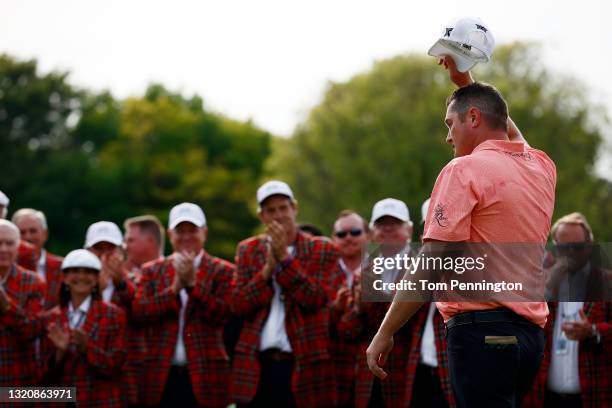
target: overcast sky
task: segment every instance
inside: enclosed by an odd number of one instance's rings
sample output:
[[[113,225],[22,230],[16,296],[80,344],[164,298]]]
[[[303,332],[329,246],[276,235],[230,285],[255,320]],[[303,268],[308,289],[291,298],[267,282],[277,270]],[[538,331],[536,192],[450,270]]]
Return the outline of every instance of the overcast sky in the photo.
[[[252,118],[257,124],[278,135],[289,135],[308,110],[319,101],[328,80],[343,81],[370,67],[374,61],[410,51],[425,53],[437,38],[444,24],[455,17],[468,15],[481,17],[494,33],[498,44],[519,40],[535,40],[543,43],[545,63],[553,70],[582,78],[590,87],[592,100],[605,104],[612,114],[612,5],[606,0],[558,1],[549,0],[481,1],[301,0],[224,0],[210,1],[62,0],[42,1],[26,0],[12,1],[0,0],[2,15],[0,26],[0,50],[21,58],[37,58],[43,71],[54,69],[70,70],[72,83],[96,90],[109,89],[118,97],[142,94],[148,83],[156,81],[187,94],[198,93],[204,98],[207,107],[237,119]]]

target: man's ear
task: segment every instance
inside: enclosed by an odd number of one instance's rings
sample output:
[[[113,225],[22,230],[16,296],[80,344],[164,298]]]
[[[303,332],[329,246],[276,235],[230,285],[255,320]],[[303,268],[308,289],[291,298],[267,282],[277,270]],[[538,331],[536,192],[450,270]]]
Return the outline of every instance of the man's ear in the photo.
[[[293,200],[293,202],[292,202],[296,215],[299,213],[299,207],[298,202],[297,200]]]
[[[257,212],[257,216],[261,223],[264,224],[265,224],[262,214],[263,211],[261,207],[259,206],[258,205]]]
[[[476,128],[480,126],[482,121],[482,114],[480,110],[476,108],[472,107],[468,110],[466,117],[469,122],[469,123],[472,128]]]

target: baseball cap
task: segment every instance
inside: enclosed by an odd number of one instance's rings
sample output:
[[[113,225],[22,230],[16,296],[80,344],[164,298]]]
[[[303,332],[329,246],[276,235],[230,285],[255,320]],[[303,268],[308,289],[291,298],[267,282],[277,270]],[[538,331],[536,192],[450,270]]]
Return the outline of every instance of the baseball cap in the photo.
[[[277,180],[272,180],[274,181],[269,181],[262,185],[257,191],[257,201],[259,205],[269,197],[273,195],[283,195],[289,197],[293,202],[294,198],[292,191],[289,186],[285,183]]]
[[[169,229],[173,229],[182,222],[189,222],[195,225],[200,228],[206,225],[206,219],[205,215],[203,211],[198,205],[191,203],[184,202],[173,207],[170,212],[169,219]]]
[[[428,55],[436,57],[441,57],[444,55],[450,55],[454,60],[458,70],[461,72],[467,72],[479,62],[489,62],[495,43],[494,37],[488,27],[481,19],[472,17],[465,18],[461,18],[445,26],[442,36],[437,41],[428,51]]]
[[[376,221],[384,216],[390,216],[400,220],[404,222],[409,222],[410,220],[409,211],[406,205],[403,201],[391,198],[387,198],[377,202],[374,206],[372,212],[371,221],[370,221],[373,225]]]
[[[88,250],[84,249],[78,249],[70,252],[64,259],[62,263],[61,268],[63,270],[70,268],[85,268],[94,269],[100,271],[101,269],[101,263],[98,257],[94,254]]]
[[[118,226],[114,223],[106,221],[101,221],[93,224],[88,228],[86,235],[85,248],[89,248],[98,243],[99,242],[107,242],[119,246],[122,244],[123,240],[122,234]]]
[[[430,199],[429,197],[428,199],[424,201],[421,207],[421,223],[424,223],[427,216],[428,211],[431,197]]]
[[[3,206],[7,207],[9,205],[10,201],[8,197],[1,191],[0,192],[0,205]]]

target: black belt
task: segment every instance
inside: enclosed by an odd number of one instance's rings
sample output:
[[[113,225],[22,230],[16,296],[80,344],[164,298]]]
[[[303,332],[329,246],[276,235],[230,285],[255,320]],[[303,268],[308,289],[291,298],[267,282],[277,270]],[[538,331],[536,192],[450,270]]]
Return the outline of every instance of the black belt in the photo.
[[[277,362],[292,361],[293,359],[293,353],[283,351],[277,348],[270,348],[260,352],[260,358],[270,360]]]
[[[491,323],[506,322],[535,324],[508,309],[503,309],[498,309],[475,311],[467,312],[458,314],[450,318],[446,324],[446,329],[447,331],[456,326],[479,323]]]

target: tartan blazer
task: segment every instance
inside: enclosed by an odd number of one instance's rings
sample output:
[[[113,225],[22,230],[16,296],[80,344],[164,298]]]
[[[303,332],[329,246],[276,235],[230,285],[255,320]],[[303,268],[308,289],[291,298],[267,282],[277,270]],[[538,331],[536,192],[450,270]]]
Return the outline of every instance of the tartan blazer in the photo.
[[[3,287],[9,301],[9,309],[5,312],[0,314],[0,386],[32,386],[36,385],[39,375],[38,365],[36,361],[35,342],[36,338],[42,334],[44,330],[43,322],[36,315],[42,311],[43,294],[45,293],[45,284],[37,275],[19,266],[15,265],[9,272]]]
[[[85,353],[81,353],[73,347],[69,348],[65,357],[59,364],[55,360],[55,353],[56,349],[52,342],[47,338],[43,341],[43,355],[46,363],[44,381],[45,385],[66,387],[73,386],[77,388],[77,399],[80,406],[89,407],[125,407],[127,403],[120,380],[121,372],[126,356],[126,315],[120,308],[97,299],[93,299],[81,328],[88,336],[87,348]],[[68,326],[68,307],[61,307],[58,312],[50,315],[46,321],[64,326]]]
[[[230,303],[234,265],[204,252],[196,278],[196,285],[190,292],[185,315],[184,340],[192,386],[198,402],[205,406],[218,407],[227,406],[229,402],[227,390],[230,376],[230,368],[229,359],[223,344],[223,327],[231,315]],[[132,316],[135,321],[144,324],[147,335],[148,348],[144,364],[143,386],[141,394],[141,402],[147,405],[155,405],[160,403],[171,365],[178,336],[181,303],[179,295],[172,292],[171,287],[175,272],[172,262],[172,257],[144,264],[141,278],[132,307]]]
[[[585,302],[583,308],[584,313],[592,324],[596,324],[597,329],[601,335],[599,343],[593,337],[579,342],[578,362],[582,403],[583,408],[593,408],[612,407],[612,302],[601,302]],[[550,313],[545,329],[545,345],[544,356],[539,373],[530,392],[525,399],[523,406],[537,408],[544,406],[544,397],[547,386],[548,373],[551,359],[553,335],[558,303],[548,302]]]
[[[143,372],[142,370],[147,348],[143,327],[133,320],[131,310],[132,303],[135,297],[136,289],[136,285],[134,281],[126,277],[125,280],[125,287],[120,289],[115,286],[110,302],[124,311],[127,317],[127,357],[122,373],[121,380],[128,403],[133,404],[137,404],[140,399],[140,390],[144,382],[141,377]]]
[[[356,370],[356,388],[355,407],[367,407],[369,402],[375,377],[368,368],[366,356],[366,349],[380,326],[390,305],[389,303],[375,302],[362,302],[360,310],[356,317],[362,322],[357,322],[355,316],[351,319],[357,327],[361,326],[362,332],[362,350],[359,354]],[[409,322],[400,329],[394,336],[394,346],[383,368],[388,373],[388,377],[381,381],[383,399],[386,407],[407,407],[411,401],[406,400],[406,388],[408,368],[408,359],[411,341],[412,328]],[[354,327],[351,331],[358,332]]]
[[[331,323],[330,327],[331,345],[331,352],[336,380],[337,390],[337,402],[339,407],[346,407],[354,405],[356,370],[357,358],[363,347],[359,340],[354,337],[339,333],[344,329],[345,320],[350,315],[350,311],[354,304],[346,304],[343,308],[331,307]],[[346,279],[344,279],[343,286],[346,286]]]
[[[337,327],[339,337],[347,341],[359,342],[359,349],[355,369],[355,406],[359,408],[368,406],[370,400],[375,377],[368,368],[366,354],[367,347],[378,330],[390,305],[388,302],[373,302],[363,300],[364,283],[369,281],[363,277],[365,273],[371,273],[371,266],[367,269],[362,271],[359,288],[362,292],[361,300],[357,307],[351,308],[344,313],[340,319]],[[407,407],[411,401],[406,400],[406,388],[408,369],[408,360],[413,329],[409,320],[394,336],[394,346],[383,368],[388,373],[388,377],[381,381],[383,399],[386,407]],[[404,275],[400,273],[395,280],[400,280]]]
[[[336,389],[330,352],[329,319],[329,305],[344,278],[338,264],[338,249],[327,238],[308,237],[299,231],[294,242],[295,252],[290,263],[282,268],[276,278],[285,295],[286,329],[295,359],[292,378],[292,387],[296,403],[301,407],[332,406],[336,404]],[[245,404],[252,400],[256,393],[260,376],[259,353],[261,333],[270,310],[270,304],[274,294],[272,281],[266,281],[260,273],[266,262],[267,247],[265,234],[244,240],[238,245],[236,259],[237,264],[232,306],[236,315],[244,318],[241,334],[235,349],[230,394],[234,401]]]
[[[454,408],[456,405],[452,389],[447,351],[447,346],[444,321],[440,313],[436,310],[433,315],[433,323],[436,354],[438,365],[437,371],[443,393],[449,407]],[[430,303],[425,303],[406,325],[411,325],[412,337],[409,356],[408,357],[406,391],[406,400],[409,404],[412,400],[412,396],[417,367],[421,356],[421,343],[427,319]]]
[[[46,269],[45,274],[46,286],[47,288],[44,300],[44,309],[49,310],[58,304],[60,288],[63,281],[63,273],[61,269],[63,258],[50,253],[51,252],[46,251]]]
[[[21,239],[18,246],[17,264],[23,268],[29,271],[36,271],[37,267],[37,261],[36,248],[30,243]]]

